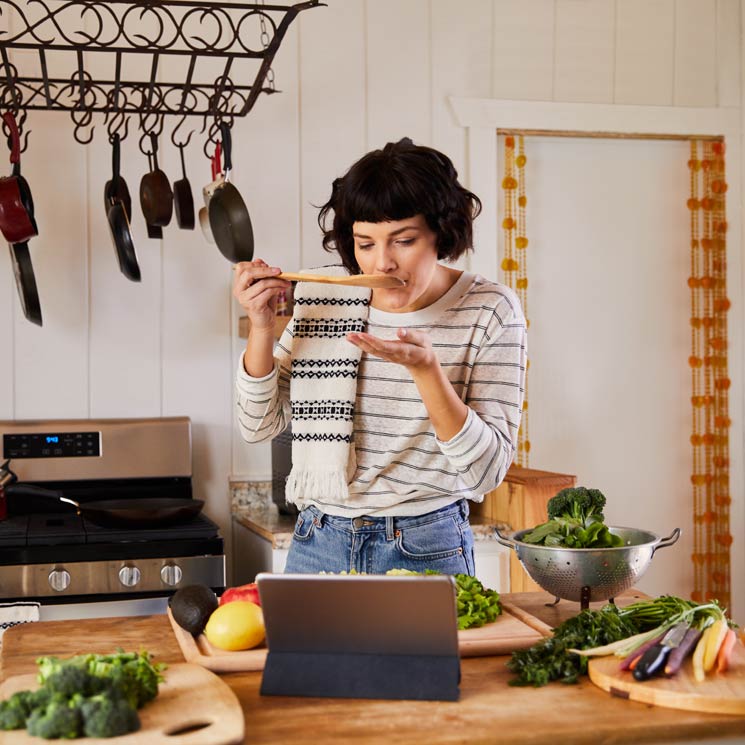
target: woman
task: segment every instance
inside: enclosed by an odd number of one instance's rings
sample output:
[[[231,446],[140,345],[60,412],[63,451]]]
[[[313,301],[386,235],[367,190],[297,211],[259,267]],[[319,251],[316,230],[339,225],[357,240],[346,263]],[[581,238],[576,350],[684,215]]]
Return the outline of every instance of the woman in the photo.
[[[515,453],[523,400],[526,363],[526,323],[516,295],[507,287],[440,262],[456,260],[472,247],[472,221],[482,207],[477,197],[459,184],[452,162],[443,154],[405,139],[365,155],[333,184],[331,197],[318,214],[325,249],[340,254],[344,274],[391,275],[404,283],[392,289],[343,288],[303,282],[297,283],[294,317],[274,350],[274,318],[278,294],[290,285],[276,276],[281,270],[260,260],[236,265],[233,293],[250,318],[251,332],[237,373],[238,417],[241,434],[250,443],[272,438],[293,421],[293,470],[287,483],[287,498],[300,508],[285,572],[351,571],[381,574],[393,568],[474,574],[473,537],[468,521],[468,500],[479,501],[502,481]]]

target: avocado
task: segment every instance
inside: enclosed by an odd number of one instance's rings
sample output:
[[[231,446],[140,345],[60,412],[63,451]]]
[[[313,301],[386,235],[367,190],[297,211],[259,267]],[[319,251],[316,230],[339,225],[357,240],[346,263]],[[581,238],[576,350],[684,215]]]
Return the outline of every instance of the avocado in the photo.
[[[169,604],[174,620],[184,629],[195,635],[201,634],[210,616],[218,606],[218,600],[212,589],[204,585],[196,584],[179,589],[171,598]]]

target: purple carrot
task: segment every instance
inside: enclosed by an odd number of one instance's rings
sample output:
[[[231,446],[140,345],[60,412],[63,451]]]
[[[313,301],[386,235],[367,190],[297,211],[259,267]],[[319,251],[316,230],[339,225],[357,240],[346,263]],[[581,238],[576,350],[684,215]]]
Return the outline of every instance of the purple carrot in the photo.
[[[666,631],[646,642],[636,649],[623,659],[619,666],[619,670],[623,671],[625,670],[629,670],[632,663],[648,649],[659,642],[665,636]]]
[[[672,649],[669,654],[665,665],[664,672],[666,676],[671,676],[678,672],[685,658],[694,648],[702,632],[695,628],[689,628],[683,640],[678,647]]]

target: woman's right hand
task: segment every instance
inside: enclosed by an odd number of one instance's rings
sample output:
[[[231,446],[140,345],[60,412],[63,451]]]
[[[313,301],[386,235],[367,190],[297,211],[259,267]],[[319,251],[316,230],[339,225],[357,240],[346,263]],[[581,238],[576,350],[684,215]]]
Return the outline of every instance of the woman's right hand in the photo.
[[[291,282],[276,277],[282,270],[277,267],[271,267],[260,258],[250,262],[239,262],[234,266],[233,295],[247,314],[252,328],[256,329],[263,328],[273,330],[278,296],[281,291],[289,291],[291,287]]]

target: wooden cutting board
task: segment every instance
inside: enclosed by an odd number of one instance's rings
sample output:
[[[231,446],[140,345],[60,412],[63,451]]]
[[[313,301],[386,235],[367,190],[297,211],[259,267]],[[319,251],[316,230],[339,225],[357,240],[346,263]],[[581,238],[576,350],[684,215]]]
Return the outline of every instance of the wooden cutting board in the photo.
[[[212,672],[194,664],[172,664],[163,673],[165,681],[160,684],[158,697],[138,711],[141,722],[140,730],[123,736],[111,738],[86,738],[78,741],[85,745],[196,745],[230,745],[243,743],[245,736],[244,716],[240,703],[231,688]],[[12,676],[0,685],[0,696],[4,699],[18,691],[38,688],[36,674]],[[29,735],[25,730],[2,732],[3,745],[36,745],[45,741]]]
[[[619,670],[619,658],[612,656],[594,659],[589,662],[589,676],[594,684],[616,696],[640,702],[664,707],[723,714],[745,715],[745,648],[739,640],[733,651],[731,665],[727,672],[722,674],[711,672],[707,674],[705,681],[698,683],[694,680],[691,659],[687,660],[675,676],[668,678],[661,677],[642,682],[636,681],[631,672]]]
[[[522,610],[502,601],[503,612],[495,622],[482,627],[458,632],[460,657],[472,657],[508,654],[515,650],[528,648],[541,639],[551,635],[551,627]],[[176,623],[169,608],[168,616],[177,641],[187,662],[197,664],[217,673],[263,671],[268,649],[264,646],[242,651],[224,651],[212,646],[203,634],[195,637]]]

